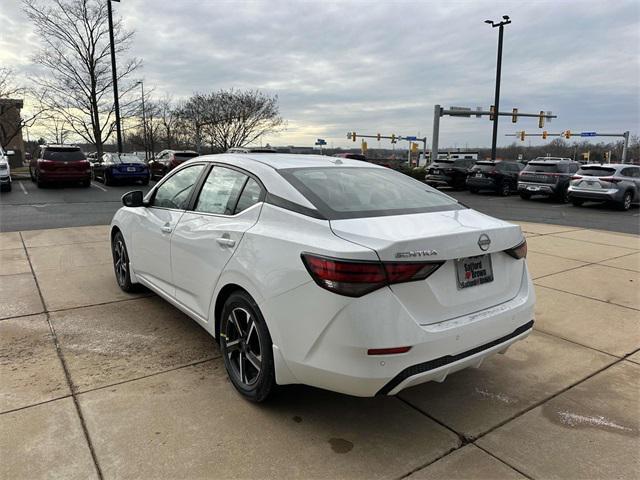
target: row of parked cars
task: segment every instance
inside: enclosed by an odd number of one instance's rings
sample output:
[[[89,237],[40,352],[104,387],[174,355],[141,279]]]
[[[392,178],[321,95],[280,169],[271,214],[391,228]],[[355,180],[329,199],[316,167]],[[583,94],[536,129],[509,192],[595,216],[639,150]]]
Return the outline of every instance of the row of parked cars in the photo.
[[[174,168],[189,159],[199,155],[195,152],[189,151],[164,150],[148,162],[136,154],[126,153],[122,154],[112,153],[106,153],[98,157],[96,153],[86,155],[79,146],[69,145],[46,145],[41,148],[38,156],[29,161],[29,172],[31,180],[37,183],[38,187],[58,183],[78,183],[85,187],[89,187],[92,180],[98,180],[107,185],[126,182],[138,182],[144,185],[148,184],[149,180],[161,178]]]
[[[467,188],[472,194],[485,190],[493,191],[505,196],[517,192],[523,200],[528,200],[535,196],[551,197],[563,203],[570,202],[579,207],[586,201],[596,201],[610,203],[623,210],[627,210],[635,203],[640,203],[640,166],[624,164],[582,164],[567,158],[549,157],[540,157],[526,163],[505,160],[489,161],[478,161],[471,159],[443,159],[433,163],[429,168],[425,178],[426,183],[436,187],[447,186],[459,189]]]

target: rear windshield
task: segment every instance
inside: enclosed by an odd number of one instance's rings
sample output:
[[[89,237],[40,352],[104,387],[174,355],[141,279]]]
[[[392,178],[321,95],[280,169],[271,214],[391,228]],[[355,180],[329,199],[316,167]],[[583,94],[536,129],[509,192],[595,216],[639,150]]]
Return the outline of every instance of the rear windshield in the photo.
[[[86,159],[85,155],[80,149],[74,148],[62,149],[64,148],[54,149],[46,148],[43,153],[43,159],[47,160],[56,161],[77,161]]]
[[[497,165],[491,162],[479,162],[474,165],[473,169],[474,171],[478,171],[487,172],[493,170],[496,166]]]
[[[547,163],[536,163],[530,162],[522,171],[529,172],[533,172],[556,173],[564,173],[568,172],[567,164]]]
[[[439,159],[434,163],[445,164],[453,164],[455,161],[456,160],[446,159]]]
[[[144,160],[140,159],[137,155],[113,155],[112,158],[114,162],[127,163],[144,163]]]
[[[339,219],[397,215],[462,209],[463,207],[450,197],[430,187],[401,173],[384,168],[322,167],[278,170],[282,176],[307,198],[326,219]]]
[[[185,158],[183,159],[193,158],[199,156],[199,154],[195,152],[175,152],[175,154],[174,154],[176,158]]]
[[[615,174],[616,170],[615,168],[595,166],[591,167],[582,167],[578,172],[579,175],[588,176],[609,176]]]

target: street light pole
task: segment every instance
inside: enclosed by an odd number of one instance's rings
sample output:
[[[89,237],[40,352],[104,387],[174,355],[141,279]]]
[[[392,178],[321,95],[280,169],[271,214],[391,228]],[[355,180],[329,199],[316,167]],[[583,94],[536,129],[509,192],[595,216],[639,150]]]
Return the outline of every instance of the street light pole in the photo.
[[[491,24],[493,28],[499,27],[497,60],[496,81],[495,88],[494,111],[499,113],[499,102],[500,94],[501,74],[502,54],[503,38],[504,26],[511,23],[509,16],[505,15],[503,17],[503,21],[496,23],[491,20],[486,20],[485,23]],[[491,159],[496,160],[497,137],[498,131],[498,123],[499,115],[494,115],[493,122],[492,147],[491,148]]]
[[[123,148],[120,115],[118,90],[117,83],[117,76],[115,50],[112,13],[111,1],[121,1],[119,0],[107,0],[109,32],[111,55],[112,75],[114,98],[114,104],[116,128],[118,152],[121,155]]]
[[[149,158],[148,153],[149,150],[147,146],[148,137],[147,132],[146,120],[145,105],[144,88],[144,84],[141,80],[136,83],[141,85],[141,92],[142,110],[143,132],[143,142],[145,150],[145,159],[147,162]]]

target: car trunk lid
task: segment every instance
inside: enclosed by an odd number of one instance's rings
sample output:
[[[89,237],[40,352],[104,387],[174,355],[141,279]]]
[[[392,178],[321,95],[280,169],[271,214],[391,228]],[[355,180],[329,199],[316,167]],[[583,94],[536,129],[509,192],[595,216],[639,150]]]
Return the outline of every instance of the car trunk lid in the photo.
[[[346,240],[375,250],[383,262],[445,261],[443,265],[425,280],[396,284],[389,287],[418,324],[431,324],[479,311],[507,301],[515,297],[521,286],[524,262],[508,255],[503,251],[515,246],[522,241],[522,233],[519,227],[468,209],[460,210],[368,218],[331,220],[331,228],[336,235]],[[493,281],[460,289],[458,282],[459,275],[456,270],[464,265],[456,260],[480,256],[485,269],[489,264],[493,274]],[[487,236],[490,241],[489,246],[482,242]]]

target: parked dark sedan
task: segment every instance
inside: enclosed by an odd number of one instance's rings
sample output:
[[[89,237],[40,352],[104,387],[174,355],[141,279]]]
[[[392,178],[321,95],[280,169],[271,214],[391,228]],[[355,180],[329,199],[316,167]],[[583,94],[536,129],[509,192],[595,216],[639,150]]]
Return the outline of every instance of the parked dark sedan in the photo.
[[[137,156],[132,154],[126,154],[106,153],[92,165],[93,178],[97,180],[100,179],[105,185],[109,185],[119,182],[141,182],[143,186],[149,183],[149,169],[146,163]]]
[[[428,185],[436,187],[441,186],[449,186],[455,188],[464,188],[469,170],[477,160],[471,159],[439,159],[430,165],[426,176],[425,181]]]
[[[514,161],[478,161],[471,170],[466,181],[466,185],[471,193],[477,193],[481,190],[490,190],[498,193],[503,196],[508,196],[513,192],[517,191],[518,175],[524,165]]]
[[[38,157],[31,160],[29,167],[30,178],[40,188],[47,184],[70,182],[79,182],[85,187],[89,187],[91,180],[91,166],[85,155],[78,146],[68,145],[46,145],[41,147],[40,153]]]
[[[163,150],[153,159],[149,161],[149,165],[150,175],[152,179],[156,179],[161,178],[174,168],[186,161],[192,158],[199,156],[197,152],[185,150],[186,151],[168,150]]]

